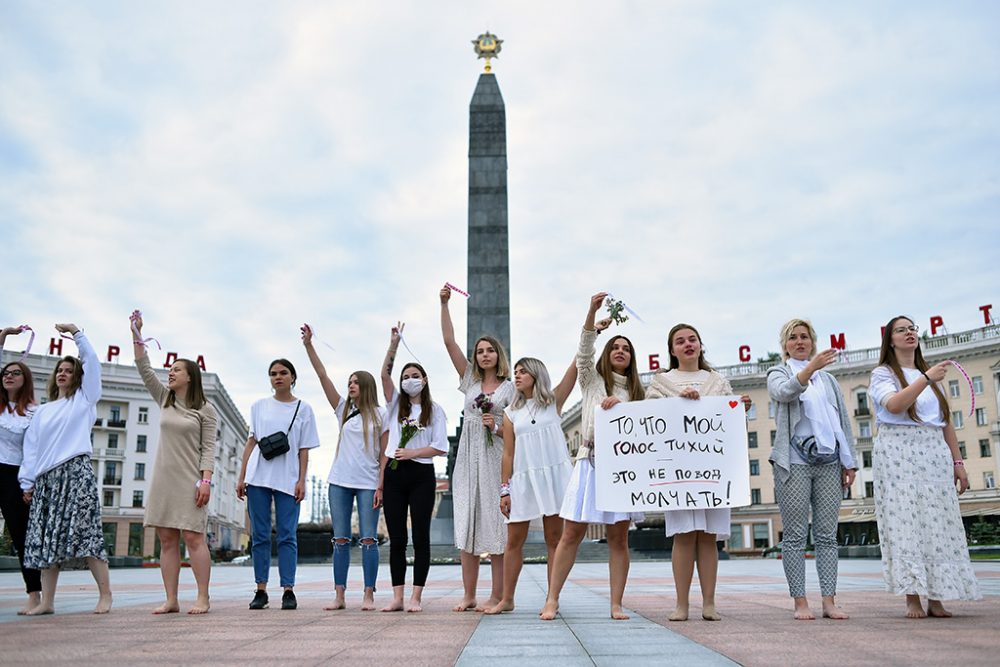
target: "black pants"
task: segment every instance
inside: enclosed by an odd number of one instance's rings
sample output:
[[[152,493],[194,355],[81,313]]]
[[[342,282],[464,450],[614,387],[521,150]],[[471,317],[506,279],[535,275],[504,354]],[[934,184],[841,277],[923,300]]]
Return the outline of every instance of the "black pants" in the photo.
[[[430,566],[430,524],[435,499],[436,481],[433,465],[409,461],[399,461],[397,469],[393,470],[390,462],[385,471],[383,494],[384,513],[390,541],[390,572],[393,586],[401,586],[405,584],[406,565],[406,552],[408,536],[407,525],[407,513],[409,512],[414,552],[413,586],[424,586]]]
[[[23,565],[25,542],[29,512],[29,505],[24,502],[18,479],[19,466],[0,464],[0,509],[13,542],[21,565],[22,576],[28,593],[41,591],[40,571],[35,569],[26,569]]]

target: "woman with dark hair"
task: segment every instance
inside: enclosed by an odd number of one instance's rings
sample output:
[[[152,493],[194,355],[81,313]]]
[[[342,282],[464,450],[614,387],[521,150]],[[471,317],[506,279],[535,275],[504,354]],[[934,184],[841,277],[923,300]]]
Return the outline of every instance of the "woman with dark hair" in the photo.
[[[379,563],[377,532],[379,509],[382,504],[382,493],[379,487],[380,461],[388,443],[388,420],[386,410],[378,404],[376,380],[369,372],[359,370],[349,375],[346,397],[338,392],[312,342],[313,334],[311,327],[306,323],[302,328],[302,341],[329,403],[334,410],[340,425],[340,434],[334,459],[328,478],[328,492],[333,538],[333,570],[336,600],[324,610],[337,610],[346,608],[345,596],[351,555],[350,548],[352,533],[352,509],[357,505],[364,584],[364,591],[361,609],[365,611],[375,610],[374,595]]]
[[[689,597],[695,563],[698,567],[699,582],[703,598],[702,619],[710,621],[722,620],[715,607],[715,594],[718,565],[717,541],[727,539],[730,534],[730,508],[713,508],[709,509],[675,510],[665,512],[665,525],[667,537],[673,537],[671,560],[677,598],[675,611],[669,616],[669,621],[687,621],[689,612]],[[674,326],[668,334],[669,368],[654,375],[646,392],[646,398],[679,397],[696,401],[702,396],[724,396],[734,394],[727,379],[713,369],[706,360],[700,335],[694,327],[688,324],[681,323]],[[750,406],[750,398],[746,395],[741,397],[747,410]]]
[[[609,552],[609,579],[611,598],[610,616],[616,620],[626,620],[630,617],[622,610],[622,600],[629,570],[628,533],[630,523],[644,519],[641,513],[604,512],[596,508],[593,448],[595,409],[608,409],[621,402],[642,400],[645,393],[637,369],[634,349],[628,337],[615,335],[608,340],[596,365],[594,361],[596,339],[599,333],[610,325],[610,318],[595,323],[595,317],[608,294],[603,292],[592,296],[583,327],[576,362],[578,382],[582,392],[581,409],[583,444],[577,452],[576,461],[562,504],[560,515],[565,521],[561,538],[555,552],[555,558],[546,602],[540,614],[542,620],[553,620],[558,612],[560,592],[573,566],[579,547],[590,523],[605,525]]]
[[[99,601],[93,613],[102,614],[110,612],[112,601],[96,477],[91,460],[92,447],[90,434],[96,419],[96,408],[102,389],[100,361],[86,336],[73,324],[58,324],[54,326],[60,334],[71,334],[82,358],[67,356],[59,360],[48,382],[48,402],[37,407],[24,439],[24,454],[18,477],[25,501],[31,504],[25,547],[25,567],[42,570],[42,599],[38,605],[26,612],[29,616],[54,613],[54,599],[61,564],[77,564],[84,558],[99,589]]]
[[[168,370],[166,386],[161,383],[152,368],[141,335],[143,319],[137,312],[131,319],[135,363],[148,392],[160,408],[160,431],[153,474],[145,509],[144,526],[153,526],[160,541],[160,569],[166,596],[166,601],[151,613],[158,614],[179,612],[178,590],[181,559],[180,542],[183,537],[198,590],[197,599],[188,614],[204,614],[210,610],[209,589],[212,560],[205,536],[207,528],[207,507],[211,493],[216,443],[217,413],[205,397],[200,367],[189,359],[177,359]]]
[[[297,528],[301,501],[305,495],[309,449],[320,446],[314,413],[310,405],[291,394],[298,377],[292,362],[282,358],[272,361],[268,370],[273,396],[256,401],[251,408],[251,430],[245,448],[236,493],[240,499],[246,498],[252,531],[252,555],[256,587],[255,595],[249,606],[251,610],[266,609],[269,603],[266,591],[271,561],[272,504],[274,511],[277,540],[280,585],[283,589],[281,610],[297,609],[297,601],[293,591],[297,562]]]
[[[877,431],[873,446],[874,497],[886,587],[895,594],[906,594],[907,618],[951,617],[940,601],[947,599],[981,599],[978,585],[970,559],[957,495],[966,491],[969,483],[944,392],[938,385],[945,378],[950,360],[931,366],[924,360],[919,344],[918,327],[908,317],[896,316],[884,328],[878,366],[872,372],[868,395],[875,406]],[[923,595],[929,600],[925,611],[919,597]]]
[[[39,604],[41,597],[41,582],[39,570],[24,567],[25,536],[28,523],[29,507],[24,501],[18,482],[18,471],[23,458],[23,448],[24,436],[36,407],[32,374],[29,368],[19,360],[3,365],[0,386],[0,510],[17,552],[28,597],[25,607],[17,613],[23,615]],[[6,327],[0,331],[0,352],[8,335],[18,335],[24,330],[20,327]]]
[[[782,326],[779,337],[784,362],[767,369],[768,394],[776,406],[774,416],[776,428],[770,461],[773,465],[775,497],[780,509],[783,529],[782,562],[790,594],[794,601],[793,617],[797,620],[814,620],[815,616],[809,607],[805,589],[805,549],[810,530],[810,513],[816,565],[821,591],[823,618],[847,619],[848,615],[835,605],[838,568],[838,549],[837,532],[842,494],[854,481],[857,465],[849,413],[837,380],[823,369],[837,360],[837,350],[829,349],[817,354],[815,329],[806,319],[792,319]]]
[[[528,535],[530,522],[541,517],[547,550],[548,576],[551,581],[556,549],[561,537],[564,521],[558,514],[573,470],[560,420],[562,407],[576,383],[577,365],[571,364],[558,385],[553,387],[545,364],[536,358],[523,357],[514,364],[515,399],[504,411],[504,449],[500,493],[500,510],[508,520],[508,535],[506,544],[503,594],[499,603],[483,611],[491,615],[511,611],[515,608],[514,595],[523,563],[523,547]]]
[[[380,483],[390,544],[390,569],[393,591],[393,601],[381,611],[387,612],[402,611],[406,573],[407,519],[409,514],[414,549],[413,587],[411,597],[405,608],[408,612],[422,612],[422,595],[430,565],[430,529],[436,486],[433,457],[446,454],[448,449],[446,416],[443,409],[432,401],[426,373],[420,364],[411,362],[404,365],[400,374],[400,388],[405,396],[398,392],[391,377],[396,353],[404,327],[402,322],[392,329],[390,344],[382,367],[381,378],[387,408],[389,427],[389,441],[381,462],[382,476]]]
[[[464,419],[453,474],[455,545],[460,549],[464,590],[463,599],[452,611],[481,610],[497,604],[502,596],[504,550],[506,535],[503,516],[496,501],[499,491],[503,448],[501,429],[503,411],[513,398],[514,392],[507,355],[501,343],[493,336],[481,336],[473,347],[472,358],[468,359],[457,342],[448,306],[452,290],[447,285],[440,290],[442,332],[445,345],[460,380],[459,390],[465,395]],[[492,577],[492,592],[487,604],[477,606],[476,595],[481,554],[490,553]]]

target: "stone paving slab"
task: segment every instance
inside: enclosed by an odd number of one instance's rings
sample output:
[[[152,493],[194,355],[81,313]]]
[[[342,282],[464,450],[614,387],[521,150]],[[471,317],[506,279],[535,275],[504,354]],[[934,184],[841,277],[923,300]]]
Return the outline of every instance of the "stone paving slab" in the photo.
[[[107,617],[90,614],[98,595],[87,571],[62,573],[56,615],[31,619],[15,616],[25,597],[18,572],[0,573],[0,664],[136,665],[141,664],[266,664],[323,665],[357,659],[367,665],[417,666],[426,665],[601,665],[776,665],[997,665],[1000,657],[1000,562],[974,563],[985,600],[950,603],[955,619],[903,619],[903,599],[884,593],[879,561],[841,561],[838,602],[853,616],[849,621],[793,621],[780,560],[741,560],[720,562],[718,604],[723,622],[701,622],[698,605],[692,606],[692,620],[681,624],[665,621],[674,601],[669,562],[638,561],[633,564],[624,602],[634,617],[628,621],[610,620],[606,563],[577,563],[564,592],[560,617],[551,623],[536,618],[544,600],[545,565],[526,565],[522,575],[515,612],[495,617],[449,611],[461,595],[461,572],[458,566],[432,566],[421,614],[360,612],[361,568],[352,568],[347,611],[325,612],[321,607],[332,599],[331,567],[302,565],[298,568],[297,611],[280,611],[278,587],[271,588],[273,608],[258,613],[247,610],[253,587],[252,568],[223,566],[213,568],[212,613],[199,618],[181,614],[154,616],[148,612],[163,599],[158,569],[113,570],[111,574],[116,606]],[[190,571],[184,568],[181,580],[182,609],[193,601],[195,588]],[[814,571],[807,565],[809,598],[819,604]],[[488,569],[483,569],[479,595],[489,594]],[[376,594],[379,605],[388,601],[388,586]],[[385,566],[378,581],[389,581]]]

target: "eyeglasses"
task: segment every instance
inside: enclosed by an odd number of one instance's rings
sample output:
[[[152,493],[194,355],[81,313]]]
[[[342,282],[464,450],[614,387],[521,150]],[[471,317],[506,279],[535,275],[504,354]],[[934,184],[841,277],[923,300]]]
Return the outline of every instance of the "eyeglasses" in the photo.
[[[919,333],[919,326],[915,325],[911,325],[909,326],[899,326],[892,329],[892,334],[899,334],[908,332]]]
[[[7,370],[3,371],[1,375],[5,378],[8,377],[19,377],[23,375],[23,373],[19,368],[14,370]]]

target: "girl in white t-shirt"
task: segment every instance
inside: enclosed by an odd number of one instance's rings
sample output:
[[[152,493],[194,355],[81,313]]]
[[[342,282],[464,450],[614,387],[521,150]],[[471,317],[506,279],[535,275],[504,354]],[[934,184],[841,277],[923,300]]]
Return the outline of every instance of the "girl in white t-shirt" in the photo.
[[[364,593],[361,610],[375,610],[374,594],[379,563],[377,528],[382,497],[379,487],[380,463],[388,442],[388,422],[385,409],[378,405],[376,380],[369,372],[359,370],[349,375],[347,397],[337,391],[313,345],[311,328],[306,323],[302,328],[302,338],[307,354],[330,404],[334,409],[340,425],[340,435],[334,461],[328,477],[333,539],[333,569],[335,588],[335,601],[325,610],[337,610],[346,608],[345,596],[350,560],[350,544],[352,536],[352,510],[357,503],[364,578]]]
[[[273,503],[277,535],[280,584],[284,590],[281,609],[296,609],[297,602],[293,592],[297,560],[297,527],[300,507],[305,491],[309,449],[320,446],[313,410],[308,404],[296,398],[291,392],[298,378],[294,366],[286,359],[277,359],[271,363],[268,370],[273,396],[258,400],[251,408],[251,431],[244,451],[242,466],[236,491],[240,499],[247,498],[252,530],[252,556],[257,589],[249,609],[265,609],[268,605],[267,586],[271,555],[271,508]],[[288,450],[268,460],[262,454],[257,441],[281,433],[286,434]]]

